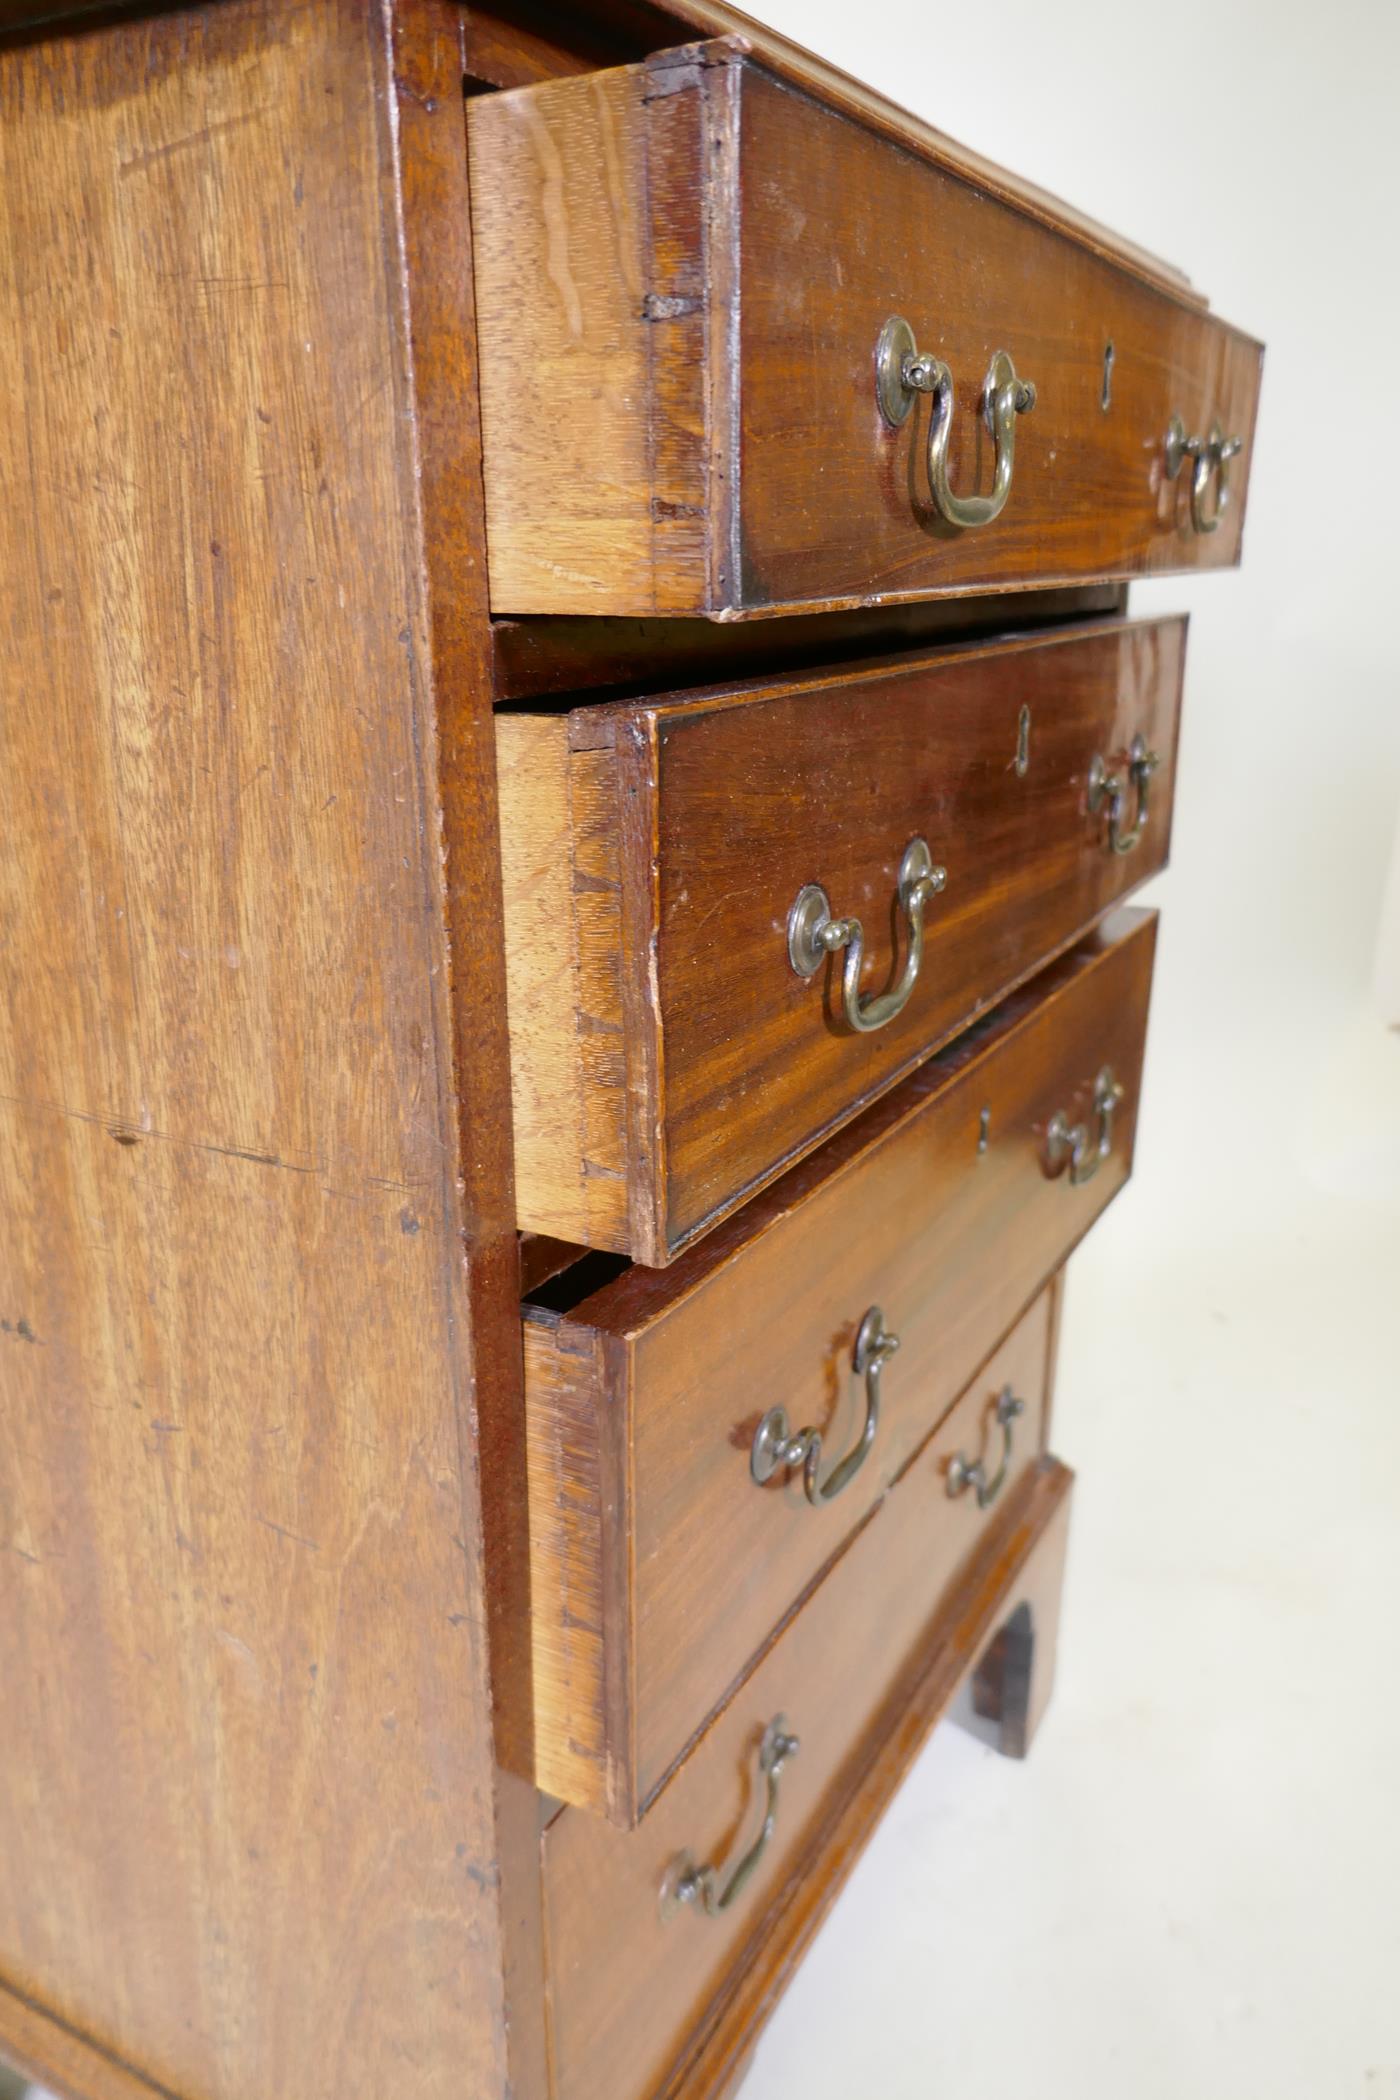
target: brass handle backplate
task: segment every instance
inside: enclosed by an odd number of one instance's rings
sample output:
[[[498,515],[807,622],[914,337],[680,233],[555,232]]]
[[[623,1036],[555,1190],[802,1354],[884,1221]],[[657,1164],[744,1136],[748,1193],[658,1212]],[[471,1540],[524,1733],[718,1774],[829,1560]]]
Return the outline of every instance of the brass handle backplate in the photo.
[[[932,397],[925,460],[933,505],[946,522],[964,531],[989,524],[1002,512],[1010,493],[1014,468],[1016,419],[1035,407],[1036,387],[1018,378],[1010,355],[1000,348],[994,353],[980,395],[984,419],[995,446],[994,484],[990,496],[956,496],[949,486],[948,451],[954,404],[954,382],[949,366],[933,355],[919,352],[910,323],[897,314],[885,322],[876,349],[876,389],[882,415],[893,428],[905,422],[918,392]]]
[[[785,1408],[777,1404],[764,1414],[754,1434],[749,1465],[753,1481],[763,1487],[779,1469],[803,1466],[805,1494],[810,1505],[819,1508],[833,1500],[850,1484],[867,1458],[878,1431],[880,1407],[880,1378],[884,1363],[900,1348],[899,1337],[885,1328],[880,1307],[871,1306],[860,1323],[853,1351],[853,1370],[866,1380],[866,1417],[860,1438],[823,1483],[819,1480],[821,1431],[810,1427],[791,1433]]]
[[[865,954],[862,922],[856,917],[834,918],[826,890],[818,883],[805,884],[791,907],[787,922],[787,948],[792,969],[803,979],[814,977],[827,956],[846,949],[841,982],[845,1022],[857,1033],[875,1032],[894,1019],[907,1003],[922,965],[925,905],[946,886],[946,868],[934,864],[926,841],[918,836],[906,847],[898,873],[898,897],[908,925],[909,944],[904,966],[897,982],[884,993],[863,997],[858,988]]]
[[[1094,1094],[1094,1110],[1097,1120],[1097,1132],[1092,1134],[1086,1124],[1072,1125],[1064,1112],[1056,1112],[1047,1126],[1047,1167],[1052,1174],[1058,1174],[1068,1162],[1068,1182],[1077,1186],[1089,1183],[1112,1151],[1114,1112],[1122,1100],[1124,1091],[1109,1066],[1104,1066],[1097,1076]]]
[[[1012,1457],[1012,1422],[1025,1411],[1025,1401],[1014,1394],[1011,1384],[1005,1384],[997,1396],[994,1414],[995,1424],[1002,1430],[1002,1456],[996,1472],[989,1479],[983,1459],[970,1461],[960,1452],[953,1457],[948,1470],[948,1494],[954,1498],[970,1486],[974,1489],[978,1508],[985,1511],[994,1502],[1005,1484]]]
[[[1175,481],[1185,460],[1189,458],[1193,463],[1191,490],[1191,513],[1193,528],[1198,534],[1207,535],[1216,531],[1229,499],[1229,462],[1242,450],[1242,439],[1237,436],[1225,437],[1219,422],[1214,422],[1205,437],[1188,435],[1181,416],[1172,416],[1165,442],[1165,469],[1168,480]],[[1215,501],[1212,509],[1206,503],[1213,476],[1215,483]]]
[[[1111,771],[1102,755],[1096,755],[1090,765],[1087,787],[1088,808],[1093,814],[1107,806],[1107,844],[1113,855],[1127,855],[1138,846],[1148,825],[1150,779],[1161,763],[1159,755],[1148,747],[1140,733],[1130,747],[1126,781],[1118,773]],[[1136,793],[1136,813],[1131,825],[1124,826],[1129,786]]]
[[[779,1803],[779,1782],[784,1765],[799,1752],[799,1740],[787,1732],[784,1718],[779,1714],[766,1726],[759,1749],[759,1772],[766,1785],[765,1813],[759,1835],[733,1869],[721,1890],[720,1883],[721,1868],[711,1864],[697,1865],[686,1854],[673,1864],[661,1886],[661,1910],[663,1918],[670,1918],[682,1907],[693,1907],[710,1916],[718,1916],[732,1905],[756,1870],[774,1833]]]

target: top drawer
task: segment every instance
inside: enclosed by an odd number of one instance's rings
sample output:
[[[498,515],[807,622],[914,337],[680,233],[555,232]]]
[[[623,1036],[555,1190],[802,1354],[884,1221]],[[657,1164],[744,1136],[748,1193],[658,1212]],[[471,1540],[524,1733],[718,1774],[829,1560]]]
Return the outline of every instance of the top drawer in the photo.
[[[495,614],[736,615],[1121,577],[1237,562],[1260,369],[1259,345],[1131,268],[774,77],[725,40],[658,55],[643,64],[477,98],[468,105],[491,606]],[[1168,442],[1177,421],[1199,458]],[[1240,452],[1222,464],[1211,435]],[[881,337],[890,347],[881,409]]]

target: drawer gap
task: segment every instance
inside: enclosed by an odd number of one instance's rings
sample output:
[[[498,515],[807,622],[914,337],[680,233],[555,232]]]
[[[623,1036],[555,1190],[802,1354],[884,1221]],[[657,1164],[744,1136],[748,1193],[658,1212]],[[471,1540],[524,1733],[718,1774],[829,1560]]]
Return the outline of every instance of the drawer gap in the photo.
[[[631,1265],[626,1256],[590,1250],[570,1266],[545,1280],[526,1294],[522,1302],[525,1306],[566,1316],[587,1298],[617,1280]]]

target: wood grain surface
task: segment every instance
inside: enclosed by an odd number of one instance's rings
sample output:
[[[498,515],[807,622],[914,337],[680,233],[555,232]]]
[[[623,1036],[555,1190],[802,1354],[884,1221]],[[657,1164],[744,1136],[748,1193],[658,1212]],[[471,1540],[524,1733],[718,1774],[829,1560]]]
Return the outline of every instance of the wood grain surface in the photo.
[[[635,1822],[781,1620],[884,1491],[987,1354],[1122,1185],[1131,1167],[1156,922],[1154,915],[1125,910],[665,1272],[633,1267],[587,1294],[592,1264],[548,1287],[526,1314],[537,1776],[546,1791],[627,1824]],[[781,1400],[792,1428],[817,1426],[830,1464],[854,1443],[864,1418],[863,1386],[850,1370],[854,1335],[872,1304],[902,1341],[883,1375],[880,1431],[865,1466],[837,1501],[813,1510],[794,1474],[757,1489],[748,1473],[752,1438],[762,1413]],[[1058,1109],[1084,1118],[1098,1071],[1108,1062],[1126,1090],[1110,1156],[1086,1186],[1047,1171],[1046,1127]]]
[[[146,2081],[192,2100],[368,2091],[501,2095],[509,2083],[501,1804],[535,1800],[493,1771],[464,1229],[510,1252],[508,1162],[490,1131],[460,1158],[433,727],[441,638],[427,597],[401,214],[422,226],[432,197],[401,192],[394,87],[454,96],[462,65],[454,9],[401,8],[342,5],[230,5],[92,25],[0,48],[0,335],[5,765],[0,770],[0,1394],[0,1972],[0,2037],[61,2089],[107,2097]],[[450,223],[467,225],[460,106],[446,100],[459,172]],[[505,1054],[501,1033],[480,1036],[465,1098]],[[482,1166],[496,1181],[495,1218],[474,1209]]]
[[[520,1225],[661,1265],[1063,947],[1168,857],[1185,631],[1182,620],[1074,627],[745,688],[547,715],[506,712],[498,717],[518,1214]],[[841,1014],[841,957],[804,982],[788,962],[786,915],[804,884],[820,882],[835,916],[858,915],[865,933],[864,997],[896,978],[909,940],[896,900],[900,856],[916,835],[947,870],[947,888],[927,905],[921,974],[902,1013],[876,1033],[855,1033]],[[1132,854],[1110,852],[1105,809],[1089,807],[1088,778],[1095,755],[1123,774],[1136,733],[1159,754],[1146,832]],[[1023,709],[1027,715],[1025,773],[1016,770]]]
[[[1107,579],[1237,561],[1259,375],[1260,347],[1176,292],[1148,284],[1116,261],[846,112],[773,76],[730,38],[653,55],[644,63],[471,98],[469,103],[491,595],[496,614],[736,615]],[[1005,348],[1039,393],[1034,412],[1019,419],[1013,492],[994,524],[959,532],[934,512],[921,464],[927,402],[896,431],[882,420],[873,384],[876,343],[885,319],[898,312],[954,373],[953,488],[990,487],[992,446],[981,416],[981,389],[994,350]],[[1173,414],[1201,434],[1216,419],[1246,447],[1232,471],[1232,501],[1214,535],[1192,529],[1186,474],[1166,480],[1163,441]],[[526,376],[548,373],[546,414]],[[1112,383],[1105,400],[1105,353],[1113,344]]]
[[[611,2100],[617,2092],[653,2093],[680,2044],[756,1937],[768,1906],[802,1864],[819,1872],[811,1834],[851,1782],[851,1768],[928,1633],[957,1571],[1017,1500],[1017,1484],[1033,1475],[1045,1360],[1046,1316],[1043,1298],[989,1362],[889,1496],[706,1733],[637,1831],[623,1832],[576,1810],[567,1810],[545,1833],[544,1859],[556,2100]],[[661,1898],[683,1860],[716,1865],[720,1884],[755,1836],[762,1814],[756,1750],[766,1725],[780,1714],[802,1745],[783,1773],[775,1832],[757,1872],[733,1905],[714,1918],[689,1910],[667,1916]],[[969,1493],[950,1500],[946,1474],[952,1455],[978,1439],[1005,1380],[1028,1400],[1029,1434],[1014,1459],[1004,1499],[982,1513]]]

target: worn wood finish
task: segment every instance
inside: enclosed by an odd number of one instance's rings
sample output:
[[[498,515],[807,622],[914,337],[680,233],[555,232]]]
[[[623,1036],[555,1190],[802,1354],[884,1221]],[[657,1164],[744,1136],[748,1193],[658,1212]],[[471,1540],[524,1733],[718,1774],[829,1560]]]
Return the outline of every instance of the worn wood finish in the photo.
[[[1173,291],[1145,283],[1096,247],[973,185],[924,153],[776,78],[729,39],[655,55],[644,64],[477,97],[469,103],[492,610],[499,614],[735,615],[1123,577],[1237,561],[1259,374],[1260,346]],[[921,459],[927,404],[895,431],[883,422],[874,391],[875,339],[887,315],[901,312],[954,373],[953,487],[990,486],[990,441],[980,419],[980,392],[993,350],[1004,347],[1039,391],[1035,412],[1019,418],[1012,497],[994,524],[958,533],[932,512]],[[1212,536],[1192,530],[1186,476],[1165,480],[1164,435],[1174,413],[1202,433],[1216,419],[1246,444],[1232,471],[1232,503]],[[523,375],[549,372],[547,414]],[[1115,345],[1109,406],[1103,407],[1105,346]]]
[[[931,1641],[887,1710],[888,1721],[854,1787],[824,1822],[811,1854],[789,1880],[744,1955],[736,1961],[652,2100],[723,2100],[794,1969],[927,1736],[950,1703],[973,1658],[1024,1603],[1029,1609],[1035,1634],[1025,1708],[1031,1726],[1042,1717],[1052,1692],[1074,1478],[1063,1465],[1042,1461],[960,1578]]]
[[[536,1777],[547,1793],[634,1822],[770,1633],[885,1488],[985,1355],[1122,1185],[1130,1169],[1155,934],[1154,915],[1126,910],[665,1272],[632,1268],[583,1297],[593,1265],[583,1265],[572,1305],[563,1278],[526,1311],[526,1378],[535,1636]],[[749,1452],[761,1413],[781,1400],[792,1427],[819,1426],[829,1465],[854,1442],[864,1418],[862,1385],[850,1373],[854,1335],[872,1303],[902,1340],[884,1374],[880,1433],[865,1466],[837,1501],[814,1511],[795,1476],[754,1487]],[[1047,1172],[1046,1126],[1057,1109],[1085,1117],[1096,1075],[1107,1062],[1126,1089],[1110,1156],[1085,1186]],[[989,1110],[987,1148],[979,1152],[982,1109]]]
[[[622,1100],[628,1083],[622,1015],[624,928],[618,803],[610,753],[571,754],[568,717],[504,717],[496,724],[503,894],[508,936],[503,974],[514,1037],[511,1078],[519,1171],[531,1193],[515,1197],[521,1227],[590,1246],[621,1247],[628,1243],[627,1132]],[[520,1054],[528,1042],[537,1055]]]
[[[1069,629],[761,686],[552,715],[503,714],[498,721],[518,1218],[523,1226],[661,1265],[1078,935],[1105,909],[1166,862],[1186,623],[1166,620]],[[835,915],[858,915],[866,934],[865,997],[896,977],[908,934],[895,903],[900,856],[918,834],[948,871],[947,888],[927,905],[921,974],[902,1013],[876,1033],[856,1034],[841,1015],[841,957],[806,982],[789,965],[785,917],[804,884],[820,881]],[[1089,807],[1088,778],[1096,754],[1123,772],[1136,733],[1159,753],[1146,832],[1135,852],[1112,853],[1104,807]],[[1027,709],[1025,773],[1015,765]]]
[[[61,2091],[113,2100],[147,2082],[191,2100],[382,2091],[502,2095],[539,1986],[506,2016],[513,1924],[530,1890],[500,1883],[527,1791],[493,1771],[473,1407],[490,1298],[468,1308],[463,1236],[513,1252],[499,1087],[504,1035],[478,1024],[455,1072],[433,723],[448,657],[423,577],[435,503],[416,484],[433,444],[417,379],[427,309],[403,305],[407,246],[450,201],[436,263],[449,290],[467,225],[460,106],[448,101],[458,178],[394,93],[453,95],[461,64],[454,19],[430,8],[366,7],[229,5],[84,27],[0,49],[0,376],[11,411],[0,430],[7,750],[0,774],[0,921],[9,994],[0,1006],[0,1675],[1,2041]],[[453,883],[494,864],[489,800],[474,839],[453,833]],[[414,154],[424,187],[400,180],[395,145]],[[474,1152],[457,1144],[459,1091]]]
[[[664,2090],[665,2072],[729,1973],[761,1948],[767,1911],[800,1874],[821,1871],[815,1835],[870,1754],[870,1737],[879,1737],[892,1693],[920,1662],[955,1572],[1018,1503],[1017,1485],[1035,1475],[1034,1432],[1044,1370],[1045,1308],[1040,1301],[1026,1324],[996,1353],[893,1491],[708,1730],[637,1831],[621,1832],[579,1811],[566,1811],[545,1833],[544,1860],[555,2100],[606,2100]],[[664,1915],[661,1892],[681,1860],[716,1863],[723,1873],[745,1850],[762,1815],[755,1751],[766,1724],[782,1714],[802,1746],[782,1775],[778,1818],[766,1855],[741,1897],[720,1916]],[[983,1513],[969,1494],[949,1499],[947,1464],[979,1434],[1006,1379],[1026,1396],[1033,1430],[1014,1460],[1004,1498]]]

